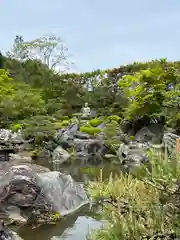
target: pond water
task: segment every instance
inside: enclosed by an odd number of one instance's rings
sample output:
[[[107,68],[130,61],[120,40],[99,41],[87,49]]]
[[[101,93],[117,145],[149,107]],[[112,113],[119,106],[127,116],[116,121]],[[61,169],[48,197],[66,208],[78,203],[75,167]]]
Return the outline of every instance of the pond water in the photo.
[[[103,224],[95,208],[90,210],[89,206],[85,206],[73,214],[63,218],[63,219],[54,225],[44,225],[40,227],[34,229],[30,226],[25,225],[17,230],[18,234],[25,240],[67,240],[85,240],[87,235],[91,230],[100,228]],[[68,166],[64,166],[60,168],[60,172],[69,173],[77,181],[86,183],[90,180],[97,179],[100,175],[100,169],[102,169],[103,179],[109,177],[110,173],[113,172],[118,174],[120,171],[119,167],[115,166],[111,164],[103,164],[99,166],[95,166],[83,165],[83,166],[74,163]],[[38,160],[36,163],[47,167],[53,170],[53,166],[46,161],[42,160]]]

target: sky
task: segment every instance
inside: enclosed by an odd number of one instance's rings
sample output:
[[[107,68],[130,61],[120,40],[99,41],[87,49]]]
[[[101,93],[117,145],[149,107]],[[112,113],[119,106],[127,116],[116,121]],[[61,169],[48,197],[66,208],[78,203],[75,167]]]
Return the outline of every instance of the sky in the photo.
[[[0,48],[4,53],[11,48],[15,35],[20,35],[24,37],[25,41],[32,40],[47,34],[53,34],[62,37],[68,49],[74,64],[73,71],[78,72],[83,72],[117,67],[121,65],[130,63],[133,61],[146,61],[159,58],[166,58],[169,60],[180,60],[180,0],[83,0],[9,0],[0,0],[1,5],[0,20],[0,27],[1,31],[0,42]]]

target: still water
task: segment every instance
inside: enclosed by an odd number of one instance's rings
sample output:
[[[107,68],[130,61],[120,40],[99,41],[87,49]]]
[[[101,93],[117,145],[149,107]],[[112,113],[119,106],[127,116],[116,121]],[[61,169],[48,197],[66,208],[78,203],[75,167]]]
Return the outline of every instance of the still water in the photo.
[[[64,218],[55,225],[44,225],[40,227],[34,229],[30,226],[25,225],[17,231],[20,236],[25,240],[81,240],[85,240],[87,235],[91,230],[101,228],[103,224],[97,212],[98,210],[94,208],[90,210],[89,206],[85,206],[75,213]],[[100,169],[102,169],[104,177],[102,178],[106,178],[109,176],[110,172],[114,172],[118,173],[120,170],[117,172],[118,167],[113,167],[109,164],[104,164],[98,167],[92,166],[80,166],[76,164],[71,164],[73,165],[61,167],[60,171],[65,173],[69,173],[76,181],[81,182],[87,183],[87,181],[99,178],[100,173]],[[35,163],[45,166],[52,169],[52,166],[48,163],[44,161],[43,160]]]

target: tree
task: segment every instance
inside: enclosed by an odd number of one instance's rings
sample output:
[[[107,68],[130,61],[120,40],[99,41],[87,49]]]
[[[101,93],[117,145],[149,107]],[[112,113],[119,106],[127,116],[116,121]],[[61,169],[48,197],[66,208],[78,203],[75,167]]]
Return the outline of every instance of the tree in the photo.
[[[42,63],[47,65],[49,68],[55,70],[55,69],[64,70],[62,71],[67,70],[69,63],[67,59],[68,59],[68,54],[67,56],[68,49],[64,44],[61,38],[57,36],[53,35],[47,35],[42,37],[41,37],[31,41],[25,42],[23,45],[30,51],[30,55],[32,59],[37,59],[41,60]]]
[[[29,51],[26,45],[22,36],[16,35],[16,37],[15,37],[13,46],[11,50],[7,52],[7,56],[13,59],[15,59],[21,61],[27,60],[29,57]]]

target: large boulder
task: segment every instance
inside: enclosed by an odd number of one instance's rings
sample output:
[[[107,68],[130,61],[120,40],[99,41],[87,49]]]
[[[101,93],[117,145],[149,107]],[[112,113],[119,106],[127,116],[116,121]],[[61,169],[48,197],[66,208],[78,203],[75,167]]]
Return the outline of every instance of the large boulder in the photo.
[[[22,165],[16,165],[18,166],[13,166],[2,175],[0,179],[0,194],[1,212],[7,212],[10,206],[14,206],[19,208],[24,215],[28,213],[28,217],[33,211],[46,212],[58,212],[62,216],[69,214],[73,212],[85,204],[89,202],[88,198],[83,188],[82,184],[76,183],[70,175],[63,174],[55,171],[51,172],[42,172],[38,173],[34,171],[30,166]],[[26,213],[22,212],[26,209]]]

